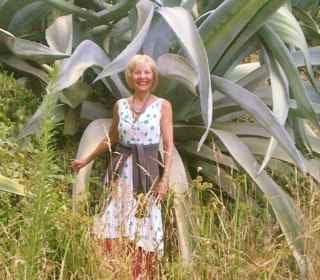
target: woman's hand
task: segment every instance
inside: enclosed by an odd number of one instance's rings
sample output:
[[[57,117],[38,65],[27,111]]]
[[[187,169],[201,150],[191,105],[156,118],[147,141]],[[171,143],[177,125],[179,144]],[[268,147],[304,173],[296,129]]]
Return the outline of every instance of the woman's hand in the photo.
[[[156,198],[157,200],[162,201],[163,201],[168,191],[168,184],[167,180],[163,179],[161,179],[155,188],[154,193],[155,191]]]
[[[71,163],[71,166],[74,172],[78,173],[80,169],[87,165],[88,163],[89,162],[85,159],[75,159],[77,160],[73,160]]]

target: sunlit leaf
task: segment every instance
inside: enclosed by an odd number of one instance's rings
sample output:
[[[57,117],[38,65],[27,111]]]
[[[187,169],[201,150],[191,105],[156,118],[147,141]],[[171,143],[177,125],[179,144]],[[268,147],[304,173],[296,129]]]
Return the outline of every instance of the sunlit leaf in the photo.
[[[214,81],[218,90],[226,95],[232,99],[248,112],[269,132],[271,136],[275,137],[279,143],[288,153],[295,161],[301,170],[304,170],[304,166],[300,152],[296,148],[291,138],[283,126],[281,126],[267,106],[256,96],[240,86],[225,79],[215,76],[213,76]]]
[[[96,81],[100,79],[117,73],[124,70],[132,56],[136,54],[141,48],[150,27],[154,12],[154,6],[150,1],[144,0],[137,3],[137,8],[139,17],[138,21],[141,22],[141,29],[138,31],[136,36],[126,48],[111,62],[106,65],[101,73],[97,77],[95,80]]]
[[[174,79],[180,82],[185,86],[192,92],[196,95],[196,87],[198,83],[198,76],[193,68],[186,60],[186,59],[181,56],[173,54],[167,54],[160,56],[157,60],[157,69],[161,75],[171,79]]]
[[[182,47],[187,54],[191,61],[191,63],[196,70],[199,76],[199,83],[198,87],[199,89],[201,112],[204,123],[207,128],[205,133],[200,140],[198,148],[199,149],[205,140],[212,122],[212,108],[213,106],[211,82],[207,54],[197,29],[190,14],[185,9],[178,7],[171,8],[163,7],[158,10],[158,11],[170,26],[181,43]]]
[[[55,50],[70,55],[72,51],[73,37],[73,32],[72,15],[65,15],[67,16],[62,16],[57,18],[46,30],[46,39],[50,47]]]
[[[14,68],[24,72],[29,73],[41,79],[42,81],[47,82],[48,80],[48,74],[42,70],[19,58],[19,57],[12,55],[5,54],[0,56],[0,61]]]
[[[282,190],[282,188],[273,181],[263,170],[259,176],[256,176],[259,168],[259,164],[255,159],[246,145],[241,142],[240,138],[230,133],[220,130],[212,130],[220,139],[235,159],[246,171],[256,183],[265,195],[271,205],[279,223],[291,249],[292,249],[301,273],[307,272],[308,266],[307,258],[305,254],[305,230],[303,220],[303,216],[300,210],[295,206],[294,202],[290,196]]]
[[[62,59],[68,57],[68,55],[57,51],[39,43],[15,37],[15,36],[7,31],[0,28],[0,43],[5,45],[12,53],[22,58],[34,61],[41,64],[44,63],[49,63],[59,59]]]

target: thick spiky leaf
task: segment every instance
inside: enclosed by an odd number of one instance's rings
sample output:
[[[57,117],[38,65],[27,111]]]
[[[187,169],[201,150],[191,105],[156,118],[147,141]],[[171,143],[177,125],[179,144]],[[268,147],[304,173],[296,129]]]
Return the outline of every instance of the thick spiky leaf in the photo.
[[[231,56],[229,55],[225,57],[234,60],[235,58],[234,53],[237,53],[248,40],[261,26],[269,15],[282,5],[284,1],[275,0],[271,1],[262,0],[258,1],[253,0],[249,1],[245,0],[226,0],[219,7],[212,12],[200,27],[200,32],[208,52],[209,63],[211,70],[214,70],[217,64],[231,44],[235,41],[235,46]],[[228,69],[231,64],[226,67],[224,72],[219,72],[219,74],[223,73]]]
[[[80,159],[85,157],[92,153],[97,146],[102,140],[102,139],[108,135],[108,132],[111,125],[111,119],[97,119],[89,124],[85,130],[81,138],[76,157],[76,159]],[[76,176],[76,179],[74,184],[72,193],[73,199],[73,209],[76,210],[78,206],[78,203],[82,198],[85,193],[85,188],[88,183],[92,167],[93,161],[89,163],[89,164],[82,168]],[[91,136],[94,135],[94,137]]]
[[[289,93],[288,82],[285,76],[281,67],[271,54],[271,53],[264,49],[265,56],[265,60],[267,64],[270,75],[270,79],[272,92],[272,97],[273,105],[272,107],[274,116],[283,127],[286,122],[288,116],[289,108]],[[277,140],[273,137],[271,137],[270,142],[263,161],[259,170],[259,174],[267,165],[277,145]]]
[[[107,64],[102,71],[95,80],[96,81],[103,78],[117,73],[124,70],[132,56],[136,54],[140,50],[148,32],[150,27],[154,12],[154,6],[150,1],[146,0],[141,0],[137,5],[138,15],[139,19],[138,20],[141,24],[141,29],[138,31],[136,36],[131,42],[112,62]]]
[[[67,89],[66,89],[60,94],[59,99],[64,103],[68,105],[72,108],[74,109],[80,105],[92,92],[92,88],[88,85],[82,81],[78,81],[73,85]]]
[[[70,55],[72,51],[73,37],[73,32],[72,15],[65,15],[67,16],[62,16],[57,18],[46,30],[46,38],[47,42],[52,49],[54,49],[59,52],[65,53],[69,55]]]
[[[189,89],[192,93],[196,94],[196,87],[198,83],[198,76],[196,72],[193,68],[184,57],[174,54],[170,54],[168,53],[161,56],[157,59],[157,69],[161,75],[171,79],[174,79],[180,82]]]
[[[301,79],[287,48],[279,37],[272,29],[265,25],[259,32],[260,37],[265,47],[270,50],[272,54],[279,63],[283,69],[288,79],[292,93],[298,105],[298,108],[305,117],[310,120],[318,127],[319,127],[318,119],[311,105],[310,99],[306,93],[304,86]]]
[[[37,23],[39,23],[48,15],[51,10],[51,7],[42,1],[35,1],[31,3],[26,5],[21,9],[20,10],[19,9],[10,22],[8,29],[11,32],[17,35],[21,33],[24,30],[28,28]]]
[[[308,46],[302,30],[299,23],[294,16],[290,11],[287,6],[283,6],[268,20],[268,24],[279,36],[283,41],[287,43],[300,49],[304,57],[306,68],[311,81],[315,87],[316,86],[313,71],[311,66],[311,62],[308,51]]]
[[[192,141],[184,142],[184,143],[181,149],[181,150],[191,155],[193,159],[196,158],[201,159],[199,160],[204,160],[218,163],[231,168],[232,169],[238,170],[238,168],[233,159],[228,156],[225,155],[218,151],[216,151],[212,148],[206,145],[203,145],[202,149],[198,152],[197,151],[197,147],[196,142]],[[190,129],[190,127],[186,125],[183,129]]]
[[[17,38],[12,34],[7,31],[0,28],[0,43],[5,45],[12,53],[22,58],[34,61],[41,64],[46,63],[54,62],[55,60],[62,59],[68,57],[66,54],[59,52],[44,45],[39,43],[19,38]]]
[[[276,138],[281,146],[283,147],[294,160],[301,170],[304,170],[304,166],[301,154],[296,148],[291,138],[283,126],[281,126],[267,106],[256,96],[250,92],[234,83],[222,78],[215,76],[213,76],[214,81],[218,90],[226,95],[232,99],[253,116],[270,134],[272,136]]]
[[[311,47],[313,48],[309,48],[308,51],[310,57],[310,61],[311,65],[316,65],[314,66],[320,65],[320,47]],[[297,67],[304,66],[305,66],[305,61],[303,53],[300,51],[294,51],[296,52],[292,52],[292,56],[295,63]]]
[[[92,121],[97,119],[106,118],[111,118],[112,116],[112,111],[111,109],[107,110],[105,105],[101,103],[88,101],[84,101],[81,105],[80,118],[86,119]]]
[[[172,31],[170,27],[163,18],[159,17],[156,22],[157,23],[152,24],[145,40],[143,44],[143,53],[149,55],[155,59],[164,54],[169,52],[169,49],[171,44],[174,37],[174,33]]]
[[[93,41],[85,40],[78,46],[71,57],[65,61],[57,82],[56,83],[56,91],[61,91],[61,90],[70,86],[76,82],[81,76],[85,70],[92,66],[98,66],[101,68],[108,64],[110,61],[104,51],[97,45]],[[121,93],[122,97],[126,97],[130,95],[123,85]],[[116,75],[111,77],[115,84],[121,83],[118,76]]]
[[[264,156],[265,152],[268,146],[269,140],[261,138],[251,137],[241,137],[241,141],[247,145],[250,149],[253,154]],[[318,182],[320,182],[320,172],[319,168],[320,164],[320,160],[318,159],[309,159],[311,160],[304,159],[304,164],[306,168],[306,172],[310,175]],[[280,146],[277,146],[274,153],[273,154],[273,158],[281,160],[287,162],[291,164],[295,164],[294,162]]]
[[[14,68],[19,70],[33,75],[41,79],[42,81],[47,82],[48,80],[48,74],[42,70],[38,68],[35,67],[22,59],[19,58],[19,57],[12,55],[6,54],[0,56],[0,61]]]
[[[251,44],[252,38],[270,16],[280,7],[287,1],[284,0],[273,0],[269,1],[253,1],[254,3],[249,3],[249,1],[245,1],[247,6],[239,7],[239,11],[235,10],[234,14],[231,14],[232,22],[227,22],[227,25],[222,27],[223,28],[227,29],[224,33],[221,29],[216,31],[223,34],[221,36],[227,36],[225,35],[236,31],[237,29],[228,29],[228,25],[234,24],[240,24],[235,28],[239,28],[238,30],[238,34],[232,42],[227,41],[224,43],[229,43],[228,49],[224,49],[223,55],[219,61],[218,58],[213,58],[214,66],[212,63],[212,70],[218,75],[224,74],[234,63],[238,58],[243,51],[243,48]],[[210,44],[211,48],[219,48],[215,44]],[[241,5],[240,1],[234,1],[239,3],[237,4]],[[211,55],[209,53],[209,59],[211,59]],[[247,8],[249,10],[242,10]],[[226,23],[221,23],[224,25]],[[212,36],[216,34],[213,33]],[[216,62],[218,64],[215,66]],[[208,48],[210,47],[206,45]]]
[[[191,16],[186,10],[180,7],[169,8],[163,7],[158,10],[158,11],[170,26],[176,35],[185,51],[189,57],[193,66],[199,75],[199,83],[198,87],[199,89],[201,112],[203,120],[207,128],[205,133],[200,140],[198,148],[200,148],[206,138],[207,135],[212,122],[212,111],[213,105],[211,83],[208,61],[207,55],[203,43]],[[185,24],[181,24],[182,21]]]
[[[300,269],[300,273],[304,276],[308,268],[307,260],[305,254],[305,230],[303,222],[303,217],[301,211],[295,206],[294,202],[289,195],[285,193],[280,186],[275,183],[264,171],[257,177],[256,177],[259,167],[258,163],[246,145],[241,142],[240,138],[230,133],[220,130],[214,130],[213,131],[220,139],[235,159],[246,171],[256,183],[266,196],[272,207],[284,234],[293,252]]]
[[[185,266],[191,266],[191,258],[190,225],[190,215],[188,215],[187,208],[186,192],[189,188],[189,184],[186,170],[182,160],[176,148],[174,148],[173,153],[172,160],[172,164],[170,172],[170,186],[175,193],[174,198],[174,206],[176,218],[178,233],[179,244],[181,255],[183,261]]]
[[[4,176],[0,175],[0,191],[2,191],[16,194],[20,195],[25,196],[26,194],[24,186],[20,184],[15,181],[8,178]]]

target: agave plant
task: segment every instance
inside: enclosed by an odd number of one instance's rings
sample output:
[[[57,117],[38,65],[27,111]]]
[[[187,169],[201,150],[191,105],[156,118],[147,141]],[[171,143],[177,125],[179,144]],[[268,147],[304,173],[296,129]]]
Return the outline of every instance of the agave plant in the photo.
[[[222,183],[228,181],[227,172],[217,172],[217,165],[235,170],[244,169],[265,195],[271,206],[298,263],[302,277],[306,277],[310,266],[305,251],[305,228],[302,213],[295,205],[292,199],[264,170],[278,160],[295,165],[303,172],[308,174],[320,183],[320,162],[317,156],[320,152],[319,125],[319,83],[314,77],[313,66],[320,64],[319,57],[320,49],[309,49],[301,27],[284,0],[272,0],[160,1],[119,1],[112,7],[104,1],[94,1],[85,8],[60,0],[45,0],[45,4],[72,15],[73,19],[68,16],[58,18],[47,30],[46,35],[50,50],[50,58],[59,59],[60,75],[54,90],[58,101],[68,105],[70,114],[65,114],[65,124],[70,116],[75,122],[80,118],[69,109],[81,111],[80,117],[95,119],[86,129],[80,143],[77,157],[81,157],[91,152],[106,133],[111,120],[105,118],[109,113],[102,106],[87,100],[87,94],[79,94],[79,90],[68,90],[80,84],[89,88],[92,86],[83,74],[89,67],[96,76],[94,82],[104,82],[106,95],[115,99],[130,95],[122,82],[121,75],[129,59],[138,52],[149,54],[156,60],[161,77],[158,94],[170,100],[174,109],[174,124],[176,147],[171,182],[176,194],[176,210],[181,251],[187,263],[190,258],[190,247],[183,195],[188,189],[188,168],[202,167],[202,174],[219,185],[232,196],[229,186]],[[93,163],[80,171],[74,189],[74,206],[83,195]],[[7,32],[2,30],[0,39],[6,41],[7,51],[24,63],[31,56],[19,54],[11,43],[19,41]],[[61,34],[62,26],[68,26],[68,48],[58,48],[58,42],[65,42]],[[242,64],[243,59],[253,53],[258,54],[256,62]],[[300,70],[302,66],[309,80],[300,79]],[[41,109],[32,119],[40,118]],[[44,68],[38,64],[37,70]],[[27,127],[32,127],[32,120]]]

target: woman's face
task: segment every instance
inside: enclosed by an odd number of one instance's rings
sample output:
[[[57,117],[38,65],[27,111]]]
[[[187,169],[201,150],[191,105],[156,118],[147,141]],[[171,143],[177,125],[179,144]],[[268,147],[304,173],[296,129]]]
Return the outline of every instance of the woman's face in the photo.
[[[150,66],[146,63],[137,63],[132,71],[131,80],[132,78],[132,84],[134,92],[146,93],[150,92],[153,85],[154,79],[154,75],[152,70]]]

